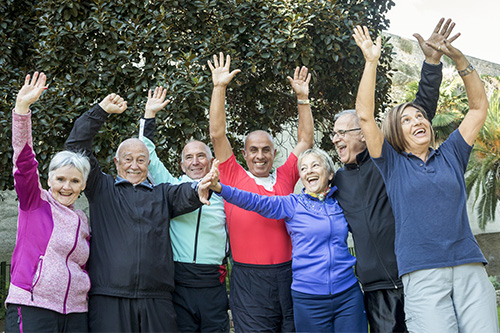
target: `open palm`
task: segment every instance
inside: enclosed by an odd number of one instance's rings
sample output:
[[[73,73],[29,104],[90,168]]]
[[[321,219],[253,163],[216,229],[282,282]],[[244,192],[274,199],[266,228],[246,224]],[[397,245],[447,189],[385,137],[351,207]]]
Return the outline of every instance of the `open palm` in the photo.
[[[362,51],[366,61],[369,62],[373,62],[378,61],[381,53],[381,36],[377,37],[375,45],[371,38],[367,27],[365,26],[361,27],[356,25],[353,36],[357,45]]]

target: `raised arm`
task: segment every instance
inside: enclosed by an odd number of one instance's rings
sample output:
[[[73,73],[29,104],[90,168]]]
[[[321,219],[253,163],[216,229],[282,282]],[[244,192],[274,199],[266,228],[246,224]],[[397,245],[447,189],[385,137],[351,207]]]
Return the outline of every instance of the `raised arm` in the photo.
[[[157,155],[154,140],[155,128],[156,130],[155,118],[156,114],[166,106],[171,101],[166,98],[167,91],[162,87],[156,87],[154,91],[149,90],[145,111],[144,119],[141,119],[141,122],[139,138],[143,141],[148,149],[150,157],[150,163],[148,169],[151,176],[156,184],[163,183],[178,183],[178,179],[174,178],[165,166],[160,160]]]
[[[239,68],[230,72],[230,57],[228,54],[224,63],[224,54],[221,52],[218,59],[216,55],[213,56],[214,63],[208,61],[208,65],[212,72],[213,89],[209,114],[209,120],[210,136],[214,149],[215,157],[223,163],[233,155],[232,148],[226,134],[226,125],[225,104],[226,90],[227,86],[236,74],[240,72]]]
[[[459,127],[459,132],[467,143],[472,146],[476,138],[486,119],[489,105],[484,86],[479,75],[460,50],[453,47],[449,41],[445,39],[440,43],[434,43],[428,42],[427,44],[436,50],[441,51],[453,60],[455,64],[459,74],[462,78],[466,89],[469,105],[469,110]]]
[[[442,67],[441,58],[444,52],[436,50],[429,46],[426,42],[430,42],[439,43],[446,39],[451,42],[460,37],[460,32],[451,37],[449,37],[456,24],[449,19],[445,22],[444,18],[441,18],[434,29],[430,37],[425,41],[420,34],[416,33],[413,35],[417,40],[421,49],[425,56],[425,60],[422,66],[421,75],[421,79],[419,83],[419,88],[414,103],[421,106],[426,110],[430,122],[434,117],[436,112],[439,95],[439,89],[442,79]]]
[[[371,37],[366,26],[362,27],[356,25],[353,36],[358,46],[362,50],[365,60],[365,65],[361,80],[359,85],[356,102],[356,111],[359,118],[360,126],[364,134],[369,152],[372,157],[376,158],[380,156],[384,139],[383,134],[376,122],[374,117],[375,105],[375,96],[376,73],[378,61],[381,51],[381,36],[377,37],[376,44],[373,44]]]
[[[85,153],[89,158],[91,166],[91,170],[87,182],[85,193],[88,193],[95,188],[95,183],[101,175],[101,172],[96,158],[93,153],[93,139],[105,121],[110,113],[114,113],[118,114],[124,112],[127,107],[127,102],[117,94],[110,94],[104,98],[101,102],[90,110],[86,112],[75,121],[73,128],[65,144],[66,149],[73,151],[79,151]]]
[[[314,141],[314,126],[313,119],[309,102],[309,85],[311,78],[311,74],[308,74],[308,69],[304,66],[301,68],[297,67],[295,70],[293,79],[289,76],[287,77],[297,97],[299,120],[297,134],[297,143],[293,150],[294,156],[298,156],[307,149],[312,148]]]
[[[29,210],[39,206],[41,189],[37,167],[38,166],[33,149],[33,144],[31,126],[31,115],[29,112],[29,107],[38,100],[41,94],[46,88],[45,84],[46,78],[44,73],[35,72],[31,81],[29,73],[26,77],[24,84],[18,93],[13,114],[12,123],[12,144],[14,153],[13,156],[13,172],[15,183],[15,187],[19,200],[19,205],[22,210]]]

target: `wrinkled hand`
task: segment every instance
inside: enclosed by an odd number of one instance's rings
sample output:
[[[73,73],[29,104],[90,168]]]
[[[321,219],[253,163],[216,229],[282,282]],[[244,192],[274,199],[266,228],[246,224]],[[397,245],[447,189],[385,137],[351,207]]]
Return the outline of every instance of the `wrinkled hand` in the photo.
[[[224,56],[221,51],[218,59],[216,54],[213,57],[213,64],[209,59],[207,63],[212,73],[212,79],[214,86],[226,87],[233,78],[237,73],[241,72],[241,69],[236,69],[231,72],[229,72],[231,58],[228,54],[224,63]]]
[[[15,109],[15,113],[25,114],[29,112],[29,106],[38,100],[43,91],[47,89],[47,86],[45,86],[46,80],[46,75],[42,72],[35,72],[30,83],[30,74],[26,75],[24,84],[17,94]]]
[[[145,118],[154,118],[158,111],[162,110],[166,105],[170,103],[170,99],[166,99],[167,90],[160,86],[156,87],[153,93],[150,89],[148,92],[148,98],[145,109]]]
[[[124,112],[127,108],[127,103],[123,98],[118,95],[114,93],[112,93],[104,98],[99,104],[100,107],[109,114],[120,114]]]
[[[362,51],[366,62],[377,62],[380,57],[381,53],[381,38],[379,35],[376,39],[376,43],[374,45],[371,38],[367,26],[356,26],[354,30],[353,36],[357,45]]]
[[[309,85],[311,78],[311,73],[308,74],[308,68],[302,65],[302,68],[296,67],[293,79],[289,76],[287,77],[292,87],[296,94],[298,99],[308,99],[309,91]]]
[[[464,64],[468,63],[464,56],[460,50],[452,46],[451,43],[445,39],[438,43],[426,41],[425,43],[430,47],[431,47],[435,50],[443,53],[449,57],[454,61],[457,66],[457,68],[460,67],[465,68]]]
[[[219,183],[219,173],[218,169],[219,161],[214,159],[210,172],[205,175],[199,182],[198,187],[198,192],[199,198],[202,203],[206,205],[210,205],[209,198],[209,191],[211,190],[219,192],[221,191],[221,187]]]
[[[449,37],[456,24],[449,19],[444,22],[444,18],[441,18],[435,28],[430,37],[426,40],[423,39],[421,35],[417,33],[413,34],[413,35],[417,40],[425,56],[427,62],[434,64],[439,64],[443,53],[441,50],[435,49],[429,46],[427,43],[440,44],[445,40],[446,40],[450,43],[457,39],[460,35],[460,32],[451,37]]]

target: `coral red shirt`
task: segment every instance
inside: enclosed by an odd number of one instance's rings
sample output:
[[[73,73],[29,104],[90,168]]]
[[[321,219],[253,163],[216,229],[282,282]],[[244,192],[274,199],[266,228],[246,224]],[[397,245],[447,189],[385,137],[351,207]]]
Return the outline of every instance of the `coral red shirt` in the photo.
[[[291,260],[292,247],[290,238],[286,228],[284,220],[277,220],[265,218],[256,213],[247,211],[225,202],[225,208],[233,260],[240,263],[263,265],[280,264]],[[287,195],[293,192],[295,185],[299,178],[297,163],[297,157],[292,153],[284,164],[276,170],[274,175],[269,177],[276,177],[275,182],[271,191],[256,183],[255,179],[250,176],[236,160],[234,154],[226,161],[219,166],[221,183],[247,191],[267,196],[280,195]]]

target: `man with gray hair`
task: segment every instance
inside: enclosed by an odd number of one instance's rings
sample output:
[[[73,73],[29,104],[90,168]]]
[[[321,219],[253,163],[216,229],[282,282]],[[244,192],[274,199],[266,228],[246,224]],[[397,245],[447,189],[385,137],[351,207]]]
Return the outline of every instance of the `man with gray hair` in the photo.
[[[89,331],[94,332],[166,332],[177,331],[172,296],[174,289],[174,266],[169,231],[170,219],[197,209],[208,202],[209,176],[198,183],[187,183],[178,185],[162,184],[154,186],[147,181],[149,158],[148,149],[142,141],[136,138],[128,139],[121,143],[114,159],[118,175],[116,179],[102,172],[93,153],[93,138],[111,113],[121,114],[127,107],[127,103],[119,95],[111,94],[90,110],[77,119],[66,143],[66,149],[74,151],[83,151],[90,159],[91,169],[84,192],[89,202],[92,237],[90,243],[90,255],[88,263],[88,270],[92,284],[89,294]]]
[[[226,265],[227,242],[226,219],[223,200],[220,196],[213,195],[210,200],[210,206],[205,206],[189,213],[178,216],[171,220],[170,231],[175,269],[175,291],[173,295],[173,302],[177,317],[178,328],[180,332],[229,332],[228,299],[226,290],[225,279],[227,274]],[[144,118],[141,122],[139,138],[146,144],[149,151],[151,161],[149,171],[155,183],[166,183],[177,184],[199,180],[205,176],[211,169],[213,158],[210,148],[204,143],[196,140],[189,141],[183,149],[180,165],[184,174],[179,178],[174,178],[168,170],[159,159],[155,151],[154,134],[156,129],[155,120],[156,115],[170,101],[166,99],[166,90],[158,86],[153,92],[149,91]]]
[[[353,237],[356,256],[356,273],[363,287],[366,310],[371,332],[406,332],[404,305],[403,285],[400,279],[394,251],[395,231],[395,222],[383,179],[379,171],[369,156],[364,136],[361,130],[358,117],[355,110],[345,110],[335,116],[334,130],[331,137],[340,159],[344,166],[338,170],[332,184],[337,187],[336,197],[341,205]],[[414,102],[425,109],[430,121],[434,116],[436,111],[440,85],[442,78],[442,65],[440,61],[442,54],[426,45],[424,40],[418,35],[419,44],[425,56],[418,91]],[[449,19],[441,29],[444,18],[438,24],[428,41],[442,40],[449,37],[454,25]],[[456,40],[458,34],[448,40]]]

